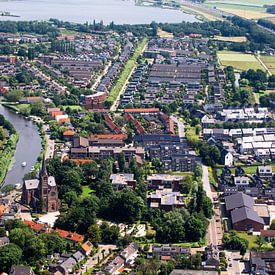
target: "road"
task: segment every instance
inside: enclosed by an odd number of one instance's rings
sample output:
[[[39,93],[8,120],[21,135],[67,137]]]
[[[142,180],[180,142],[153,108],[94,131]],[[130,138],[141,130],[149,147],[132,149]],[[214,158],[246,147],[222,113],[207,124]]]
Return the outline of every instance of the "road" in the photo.
[[[111,62],[110,60],[109,62],[105,67],[103,71],[97,78],[94,84],[92,85],[91,90],[95,91],[101,82],[102,78],[106,75],[112,63]],[[91,78],[92,80],[92,77]]]
[[[225,253],[228,261],[227,275],[240,275],[245,268],[245,266],[243,262],[240,262],[241,257],[239,252],[226,251]]]
[[[185,127],[184,122],[182,122],[179,118],[175,116],[171,116],[171,117],[175,124],[176,123],[178,126],[178,134],[180,138],[180,139],[184,139],[185,137]]]
[[[49,127],[48,125],[44,125],[43,128],[44,132],[45,131],[46,143],[47,143],[45,155],[45,160],[53,158],[54,154],[55,146],[55,141],[51,139],[50,140],[50,136],[46,131],[47,131]]]
[[[116,249],[117,247],[114,245],[99,245],[98,252],[90,258],[88,260],[86,264],[85,265],[87,268],[87,270],[94,268],[98,263],[99,262],[103,259],[103,253],[102,253],[104,250],[104,255],[105,257],[110,254],[109,251],[112,250],[112,251]],[[107,262],[109,257],[108,257],[101,263],[103,264]]]
[[[214,212],[213,216],[209,221],[209,223],[207,233],[207,240],[208,244],[213,243],[211,244],[218,245],[222,244],[222,242],[223,232],[221,220],[221,215],[219,206],[216,207],[214,207]],[[212,192],[209,180],[208,167],[204,165],[202,165],[203,173],[202,177],[203,185],[205,191],[207,195],[211,200],[214,205],[214,198],[217,198],[217,194],[216,192]]]

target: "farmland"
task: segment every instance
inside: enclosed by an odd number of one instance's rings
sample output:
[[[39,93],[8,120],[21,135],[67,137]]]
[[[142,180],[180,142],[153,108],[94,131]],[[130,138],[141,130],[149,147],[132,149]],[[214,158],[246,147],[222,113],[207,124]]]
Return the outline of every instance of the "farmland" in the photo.
[[[226,1],[221,1],[215,0],[217,1],[208,0],[207,3],[209,6],[218,8],[218,9],[249,19],[257,19],[269,17],[275,17],[275,16],[272,15],[268,13],[266,13],[266,9],[263,6],[266,4],[273,4],[271,3],[275,1],[265,0],[262,1],[258,0],[254,0],[244,1],[238,0]]]
[[[266,66],[271,73],[274,74],[275,74],[275,56],[263,56],[263,55],[260,57],[262,61]]]
[[[246,42],[247,40],[248,39],[244,36],[229,37],[219,36],[214,36],[214,39],[219,41],[232,42]]]
[[[238,70],[259,69],[265,70],[264,69],[260,63],[253,54],[245,54],[236,52],[226,51],[221,51],[219,52],[218,53],[218,58],[222,66],[233,66],[233,67]]]

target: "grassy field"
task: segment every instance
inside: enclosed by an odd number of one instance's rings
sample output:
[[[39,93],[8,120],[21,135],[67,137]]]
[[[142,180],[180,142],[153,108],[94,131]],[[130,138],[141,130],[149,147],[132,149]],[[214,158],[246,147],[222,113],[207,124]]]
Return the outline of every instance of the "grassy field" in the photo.
[[[76,110],[81,111],[83,108],[81,106],[77,105],[65,105],[61,107],[63,108],[61,109],[66,110],[68,108],[72,110]]]
[[[255,247],[257,247],[256,240],[256,236],[252,235],[249,235],[245,232],[237,232],[237,235],[242,238],[247,240],[249,244],[248,247],[249,251],[250,250]]]
[[[208,4],[212,3],[213,4],[217,3],[218,4],[222,3],[229,4],[241,5],[256,6],[262,7],[264,5],[270,5],[274,4],[274,0],[207,0],[206,3]]]
[[[71,36],[79,34],[78,33],[78,32],[71,30],[70,30],[63,28],[59,28],[60,33],[61,31],[61,36]]]
[[[173,38],[173,33],[167,32],[159,28],[157,34],[159,37],[164,38]]]
[[[89,186],[82,186],[82,192],[81,197],[83,198],[87,197],[91,194],[95,192],[96,191],[92,190]]]
[[[248,39],[244,36],[229,37],[219,36],[214,36],[214,39],[219,41],[234,42],[246,42],[247,40]]]
[[[261,57],[260,55],[260,58],[264,64],[265,64],[269,71],[273,74],[275,74],[275,56],[266,56],[262,55]]]
[[[204,12],[200,10],[192,8],[183,4],[181,7],[182,11],[188,14],[192,14],[196,16],[199,19],[203,21],[211,21],[222,20],[222,18],[217,17],[212,14]]]
[[[123,70],[120,75],[114,86],[111,91],[108,95],[107,102],[108,102],[112,103],[110,105],[114,103],[118,96],[120,92],[130,75],[132,71],[136,65],[136,62],[138,58],[141,54],[144,48],[147,43],[148,38],[144,38],[141,43],[137,46],[133,55],[126,63]]]
[[[250,54],[245,54],[236,52],[226,51],[222,51],[218,52],[218,58],[222,66],[233,66],[235,69],[240,70],[256,69],[260,69],[264,70],[263,66],[260,63],[255,57],[254,55]]]
[[[275,3],[270,0],[250,0],[246,1],[240,0],[208,0],[207,3],[209,6],[217,8],[226,12],[227,12],[249,19],[256,19],[269,17],[273,17],[274,16],[266,12],[266,10],[263,6],[267,4],[273,4]]]

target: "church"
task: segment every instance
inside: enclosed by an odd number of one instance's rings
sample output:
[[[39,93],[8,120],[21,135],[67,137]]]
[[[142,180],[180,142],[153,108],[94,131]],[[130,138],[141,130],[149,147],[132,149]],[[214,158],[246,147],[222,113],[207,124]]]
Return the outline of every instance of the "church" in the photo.
[[[46,167],[45,161],[43,161],[41,170],[40,171],[38,179],[25,180],[23,186],[22,191],[22,195],[21,200],[22,204],[28,205],[34,212],[41,213],[55,212],[59,210],[60,206],[60,201],[58,198],[58,192],[57,187],[54,176],[49,176],[47,172]]]

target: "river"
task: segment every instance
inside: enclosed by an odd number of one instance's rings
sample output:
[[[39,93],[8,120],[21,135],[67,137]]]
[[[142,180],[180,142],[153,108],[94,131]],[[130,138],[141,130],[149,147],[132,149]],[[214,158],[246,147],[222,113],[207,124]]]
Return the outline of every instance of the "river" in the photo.
[[[176,23],[184,21],[192,22],[197,21],[194,15],[184,13],[179,10],[167,9],[145,6],[136,6],[134,0],[54,0],[0,0],[0,11],[7,12],[11,14],[21,16],[19,17],[10,17],[0,16],[0,20],[47,20],[51,18],[80,23],[91,22],[95,19],[98,23],[101,19],[104,23],[114,22],[118,24],[140,24],[151,23],[152,21],[159,22]]]
[[[19,139],[17,144],[16,151],[14,157],[14,162],[11,168],[7,174],[5,180],[5,184],[10,184],[14,185],[17,183],[22,183],[23,178],[26,173],[30,172],[32,166],[34,166],[41,151],[41,140],[37,126],[32,122],[23,118],[23,117],[11,111],[0,104],[0,114],[4,115],[6,119],[10,121],[13,125],[17,131],[19,135]],[[28,166],[24,167],[21,166],[22,162],[26,162]]]

